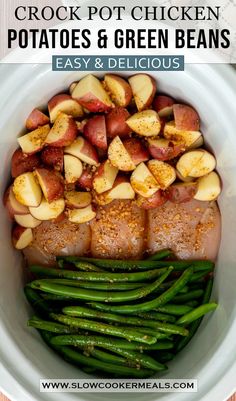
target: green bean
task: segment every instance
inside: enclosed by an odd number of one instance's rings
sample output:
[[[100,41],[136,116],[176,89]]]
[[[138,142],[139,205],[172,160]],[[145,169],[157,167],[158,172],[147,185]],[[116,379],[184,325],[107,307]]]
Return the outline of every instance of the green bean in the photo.
[[[196,300],[191,300],[193,301],[189,301],[184,304],[187,306],[191,306],[189,307],[194,308],[199,305],[199,302]],[[189,312],[184,312],[187,313]]]
[[[192,276],[189,283],[193,283],[197,282],[203,278],[213,270],[210,268],[209,268],[204,271],[198,271],[192,275]]]
[[[147,378],[153,375],[154,371],[146,369],[140,369],[118,365],[113,364],[104,362],[91,357],[88,357],[69,347],[65,346],[58,346],[52,342],[53,338],[51,336],[47,336],[47,332],[40,332],[45,342],[58,353],[62,355],[65,360],[71,363],[80,367],[82,365],[87,367],[92,368],[98,369],[99,373],[101,371],[121,377]]]
[[[120,292],[98,291],[89,290],[78,288],[71,287],[53,283],[46,279],[36,280],[30,283],[31,288],[59,295],[64,295],[76,298],[90,301],[115,302],[124,302],[131,301],[145,297],[153,291],[166,279],[173,269],[169,267],[164,274],[160,277],[154,282],[134,290]]]
[[[82,271],[89,272],[104,272],[105,270],[98,267],[90,263],[86,262],[75,262],[77,263],[73,263],[75,267]]]
[[[70,270],[63,270],[35,265],[31,265],[29,270],[37,275],[45,277],[54,277],[71,279],[85,281],[111,282],[139,282],[151,280],[161,275],[166,272],[167,268],[152,270],[147,271],[130,273],[92,272],[81,272]]]
[[[200,325],[203,318],[202,317],[192,322],[189,327],[189,334],[187,337],[183,338],[180,339],[177,343],[175,347],[176,352],[179,352],[188,344],[195,334],[197,330]],[[209,302],[213,285],[213,280],[212,278],[207,281],[207,282],[205,290],[203,297],[202,302],[203,305]]]
[[[165,249],[158,251],[152,255],[147,258],[147,260],[159,260],[164,259],[172,255],[172,251],[169,249]]]
[[[41,330],[45,330],[50,332],[59,333],[68,333],[66,334],[73,333],[78,333],[78,329],[64,325],[59,323],[48,321],[46,321],[34,316],[30,319],[28,321],[27,325]]]
[[[105,362],[117,364],[127,366],[128,364],[126,359],[122,357],[94,348],[83,347],[79,346],[79,348],[83,351],[84,355],[89,356],[91,355],[95,357],[95,358]]]
[[[49,301],[62,301],[64,302],[69,301],[73,301],[74,303],[74,298],[72,298],[68,296],[59,295],[55,294],[47,293],[41,293],[41,296],[44,300]]]
[[[182,316],[178,319],[177,323],[180,324],[186,325],[194,321],[208,313],[216,309],[218,305],[215,303],[208,303],[200,306],[188,313]]]
[[[129,350],[136,350],[142,352],[145,350],[154,350],[173,349],[173,343],[169,341],[159,341],[154,344],[147,344],[135,342],[132,342],[116,338],[112,338],[103,336],[96,336],[74,335],[61,335],[53,338],[53,342],[57,345],[72,345],[72,346],[80,344],[81,346],[102,347],[100,348],[113,347],[117,347]]]
[[[142,286],[150,284],[151,283],[147,283],[139,282],[140,283],[127,282],[121,283],[117,282],[113,283],[107,282],[96,282],[84,281],[86,282],[81,281],[65,279],[49,279],[48,277],[47,281],[51,283],[60,284],[75,287],[90,289],[98,290],[113,291],[123,291],[130,290],[142,287]]]
[[[147,335],[143,333],[138,332],[137,327],[128,328],[118,327],[94,321],[84,319],[74,318],[67,316],[53,313],[49,315],[55,320],[67,325],[101,333],[124,338],[128,340],[131,340],[149,344],[153,344],[156,342],[156,338],[153,336]]]
[[[152,310],[157,308],[167,303],[174,298],[177,293],[186,285],[193,272],[193,267],[189,267],[191,268],[186,269],[182,274],[170,288],[158,297],[152,300],[142,303],[126,305],[117,306],[111,305],[113,306],[96,303],[96,309],[97,309],[109,312],[115,312],[123,314],[131,314],[139,312],[144,312]]]
[[[163,313],[167,313],[173,315],[180,316],[192,311],[193,308],[189,306],[186,305],[170,304],[169,303],[157,308],[156,310]]]
[[[175,323],[176,319],[174,316],[166,314],[153,311],[149,311],[149,312],[138,313],[134,315],[137,316],[143,319],[152,320],[165,321],[163,322]]]
[[[202,297],[202,296],[204,292],[202,289],[198,289],[200,290],[195,290],[188,292],[188,293],[175,296],[172,300],[172,302],[177,303],[183,303],[188,301],[194,299]]]
[[[116,322],[121,324],[141,326],[142,327],[148,327],[164,332],[172,334],[188,335],[188,331],[184,330],[180,327],[175,325],[170,324],[156,321],[142,319],[131,316],[124,316],[108,313],[106,313],[79,306],[70,306],[62,309],[63,313],[70,316],[78,317],[95,318],[111,322]]]
[[[41,296],[28,285],[27,284],[24,288],[24,292],[27,299],[30,304],[35,310],[38,314],[42,316],[46,316],[51,312],[55,311],[55,309],[51,308],[51,307],[45,300],[41,298]]]
[[[175,270],[183,270],[191,266],[194,266],[194,271],[199,271],[209,269],[213,270],[214,266],[213,262],[206,260],[198,260],[190,261],[186,260],[168,261],[159,260],[161,261],[147,260],[122,260],[104,259],[84,257],[74,257],[74,260],[77,261],[89,262],[94,264],[99,267],[114,269],[132,270],[135,269],[140,270],[155,269],[163,267],[173,266]],[[67,260],[67,257],[58,256],[58,260],[62,259]]]
[[[142,353],[140,353],[133,351],[117,347],[111,347],[107,349],[109,349],[113,352],[123,356],[127,358],[131,363],[135,363],[137,365],[135,366],[140,366],[153,370],[158,371],[162,371],[167,369],[168,368],[164,365],[160,363],[151,357]]]

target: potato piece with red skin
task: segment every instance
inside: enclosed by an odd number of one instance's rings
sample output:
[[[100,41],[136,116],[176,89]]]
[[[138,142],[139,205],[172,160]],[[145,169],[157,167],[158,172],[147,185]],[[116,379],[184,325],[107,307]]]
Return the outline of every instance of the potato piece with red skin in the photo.
[[[157,112],[151,109],[149,109],[134,114],[130,117],[128,118],[126,122],[131,129],[136,133],[139,135],[146,137],[151,137],[160,135],[159,134],[161,129],[161,125],[160,118]]]
[[[73,184],[77,182],[81,175],[83,170],[83,166],[81,160],[74,156],[70,155],[64,155],[64,175],[66,184]]]
[[[153,103],[153,109],[158,112],[159,116],[162,117],[168,117],[173,114],[173,109],[174,99],[169,96],[163,95],[159,95],[155,97]]]
[[[124,175],[118,175],[115,180],[111,189],[105,193],[107,197],[109,200],[120,199],[134,199],[135,197],[135,193],[131,185],[128,177]]]
[[[12,156],[11,163],[11,174],[13,178],[15,178],[20,175],[26,172],[31,172],[40,165],[40,158],[38,154],[28,155],[24,153],[23,153],[21,149],[17,149],[13,154]]]
[[[77,157],[82,161],[88,164],[96,166],[99,164],[99,161],[97,152],[94,146],[91,145],[87,140],[82,137],[77,137],[75,141],[64,149],[65,153]]]
[[[135,169],[132,173],[130,178],[130,182],[132,186],[132,187],[136,193],[146,198],[148,198],[154,194],[159,188],[160,190],[160,186],[159,184],[150,170],[146,165],[146,164],[142,162]]]
[[[135,165],[138,165],[139,163],[147,161],[149,158],[149,153],[145,145],[137,138],[128,138],[123,141],[123,144],[126,149],[131,157],[131,158]]]
[[[106,129],[105,116],[103,115],[97,115],[90,118],[85,125],[83,129],[83,133],[84,135],[88,140],[91,144],[101,149],[106,150],[107,148],[107,138]]]
[[[37,129],[30,132],[22,136],[17,139],[20,146],[23,152],[27,154],[31,154],[31,155],[38,152],[44,147],[45,143],[45,141],[50,131],[50,125],[48,124],[43,126],[37,128]]]
[[[118,135],[112,141],[109,146],[108,149],[108,157],[112,165],[122,171],[130,171],[134,170],[136,166],[135,165],[131,157],[122,142]]]
[[[69,191],[65,191],[64,196],[65,194],[65,198],[66,206],[69,208],[80,208],[87,207],[92,201],[92,197],[90,193],[88,192]]]
[[[159,185],[162,190],[164,190],[168,187],[175,181],[176,177],[176,175],[175,168],[166,162],[161,161],[154,159],[150,160],[149,160],[147,164],[148,168],[151,172],[155,178]]]
[[[20,225],[16,225],[13,229],[12,234],[12,242],[14,247],[19,250],[23,249],[30,245],[30,244],[33,240],[33,233],[31,228],[29,228],[21,227]]]
[[[36,176],[43,193],[46,200],[50,203],[54,201],[63,197],[64,193],[64,185],[62,176],[56,171],[52,171],[48,169],[44,168],[40,168],[36,169],[34,174]]]
[[[146,198],[140,195],[137,196],[136,204],[141,208],[146,210],[156,208],[164,204],[167,200],[167,199],[164,192],[160,189],[148,198]]]
[[[93,187],[93,177],[94,173],[92,172],[91,167],[85,167],[87,168],[83,169],[82,175],[81,175],[76,184],[78,185],[78,187],[87,191],[91,191]]]
[[[77,131],[77,126],[73,118],[70,116],[64,113],[60,112],[57,116],[57,117],[53,125],[53,126],[49,132],[45,142],[48,146],[61,147],[69,146],[75,139],[77,135],[78,129]]]
[[[184,144],[185,148],[188,149],[192,147],[196,142],[196,141],[200,140],[201,136],[201,132],[199,131],[193,130],[189,130],[177,129],[175,122],[176,121],[169,121],[165,124],[163,133],[165,138],[177,143]]]
[[[74,118],[82,117],[84,114],[83,109],[79,103],[69,95],[64,93],[63,93],[56,95],[51,98],[48,103],[48,108],[50,117],[50,121],[53,123],[56,119],[59,113],[62,112],[66,114],[70,115]]]
[[[73,223],[78,224],[82,224],[88,222],[92,220],[96,217],[96,212],[94,208],[90,203],[88,206],[83,208],[77,209],[71,209],[67,211],[68,216],[68,220]]]
[[[104,78],[105,87],[110,95],[112,100],[115,104],[117,106],[125,107],[128,106],[132,98],[132,91],[130,86],[126,80],[119,76],[114,74],[106,74]]]
[[[40,204],[42,197],[42,193],[41,188],[33,172],[27,172],[22,174],[15,178],[13,185],[13,190],[15,197],[17,201],[26,206],[31,207],[29,206],[36,207]]]
[[[41,221],[36,219],[29,213],[25,215],[15,215],[14,218],[16,222],[17,223],[21,226],[27,228],[34,228],[40,225],[41,223]]]
[[[130,135],[132,131],[128,125],[127,125],[126,121],[130,116],[130,114],[127,109],[126,109],[122,107],[116,107],[110,111],[106,116],[106,121],[107,135],[109,138],[113,138],[116,136],[120,136],[121,138],[126,137]]]
[[[188,202],[193,199],[195,195],[197,192],[197,182],[191,182],[185,183],[184,182],[180,183],[172,184],[166,191],[166,198],[170,201],[174,203],[181,203]]]
[[[36,108],[32,110],[32,111],[27,118],[26,121],[25,125],[27,130],[31,131],[36,129],[41,126],[48,124],[50,121],[49,117],[41,111],[38,109]]]
[[[14,219],[14,215],[26,215],[30,212],[29,211],[28,207],[25,206],[18,202],[16,198],[15,197],[13,190],[13,186],[11,185],[5,192],[3,198],[3,203],[7,210],[10,218]]]
[[[39,220],[43,221],[55,219],[59,217],[63,212],[65,207],[65,202],[64,198],[59,199],[55,199],[55,200],[51,202],[47,202],[45,198],[43,198],[40,204],[36,207],[29,207],[29,210],[32,216]]]
[[[118,168],[114,167],[109,160],[107,160],[101,164],[94,175],[93,180],[93,187],[95,191],[99,194],[100,194],[107,191],[112,188],[115,180],[118,173]]]
[[[157,89],[155,80],[149,75],[147,74],[139,73],[141,74],[136,74],[131,76],[128,80],[132,90],[134,98],[138,111],[142,111],[146,109],[151,105]]]
[[[176,128],[180,130],[199,131],[200,127],[200,118],[196,110],[190,106],[183,104],[174,104],[173,109],[175,124]]]
[[[50,167],[55,169],[61,172],[63,171],[63,157],[64,155],[63,148],[50,146],[43,149],[41,153],[41,159],[43,163],[46,167]]]
[[[92,112],[96,113],[107,112],[114,106],[108,94],[103,87],[101,82],[93,75],[89,74],[82,78],[75,87],[72,92],[72,98],[76,99],[80,104],[82,106]]]
[[[149,149],[149,151],[152,157],[158,160],[165,161],[170,160],[176,157],[182,152],[185,150],[184,145],[178,144],[180,143],[175,143],[164,138],[160,138],[156,139],[148,139]]]

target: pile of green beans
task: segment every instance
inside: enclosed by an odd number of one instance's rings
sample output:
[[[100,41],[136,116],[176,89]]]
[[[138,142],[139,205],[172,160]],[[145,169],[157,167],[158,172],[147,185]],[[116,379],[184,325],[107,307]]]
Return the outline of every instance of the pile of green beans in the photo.
[[[35,265],[29,267],[35,278],[25,286],[25,296],[36,313],[28,320],[28,325],[38,330],[46,344],[59,354],[67,361],[79,367],[88,373],[112,377],[147,378],[167,369],[167,363],[188,344],[197,330],[205,314],[215,310],[218,305],[214,302],[209,302],[213,283],[212,273],[215,265],[209,261],[190,261],[174,260],[171,250],[165,249],[143,260],[116,260],[69,256],[58,258],[58,267],[52,268]]]

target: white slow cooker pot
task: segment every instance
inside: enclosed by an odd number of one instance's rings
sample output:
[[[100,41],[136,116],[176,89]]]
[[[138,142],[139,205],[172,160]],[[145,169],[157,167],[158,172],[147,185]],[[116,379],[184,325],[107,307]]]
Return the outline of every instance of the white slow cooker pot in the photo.
[[[140,393],[130,394],[125,397],[138,401],[193,401],[206,400],[223,401],[234,391],[236,379],[236,343],[235,339],[236,327],[236,208],[236,76],[229,66],[187,65],[184,72],[158,72],[151,74],[156,78],[159,90],[167,93],[180,100],[192,104],[200,114],[204,136],[216,155],[218,164],[218,169],[223,181],[223,192],[219,200],[223,222],[221,246],[216,271],[216,276],[212,298],[219,302],[219,307],[215,313],[205,318],[197,334],[188,346],[169,365],[169,371],[165,374],[164,378],[198,378],[198,393]],[[86,378],[86,374],[68,364],[47,348],[36,331],[26,326],[27,320],[32,312],[24,297],[20,253],[13,250],[11,243],[11,225],[1,202],[0,207],[0,372],[0,386],[12,401],[35,401],[112,400],[116,401],[124,399],[124,394],[52,393],[39,393],[39,378]],[[17,146],[16,137],[23,128],[26,117],[34,107],[46,105],[48,99],[53,95],[67,88],[72,81],[80,79],[84,73],[52,72],[49,65],[1,65],[0,70],[0,108],[1,112],[0,125],[0,190],[2,195],[9,181],[11,155]]]

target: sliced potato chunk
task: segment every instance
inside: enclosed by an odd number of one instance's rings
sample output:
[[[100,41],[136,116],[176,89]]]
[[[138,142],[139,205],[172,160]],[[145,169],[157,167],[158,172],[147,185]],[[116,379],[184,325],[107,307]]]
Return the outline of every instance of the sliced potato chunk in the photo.
[[[42,221],[54,219],[58,217],[64,210],[65,206],[65,202],[64,199],[60,199],[53,201],[49,203],[43,198],[39,206],[37,207],[30,207],[29,209],[32,216],[37,219]]]
[[[17,200],[19,202],[23,205],[36,207],[40,204],[42,195],[41,187],[40,186],[37,182],[32,172],[29,172],[22,174],[15,178],[13,186],[13,190],[15,197]]]
[[[87,222],[91,220],[96,216],[96,212],[93,209],[91,205],[90,205],[86,207],[85,208],[69,210],[68,213],[68,220],[74,223],[81,224]]]
[[[152,136],[156,136],[160,133],[161,127],[161,123],[160,118],[157,112],[153,110],[145,110],[134,114],[126,120],[126,122],[131,129],[136,133],[142,136],[148,137]]]
[[[178,170],[183,177],[187,177],[189,176],[197,178],[205,175],[213,171],[216,165],[216,161],[213,155],[203,149],[196,150],[190,151],[181,156],[176,166]]]
[[[148,162],[148,167],[151,172],[157,181],[161,189],[164,190],[167,188],[175,181],[176,177],[176,173],[174,167],[173,167],[169,164],[165,162],[153,159]]]
[[[196,193],[194,197],[196,200],[205,201],[211,201],[217,199],[217,198],[221,192],[221,184],[220,179],[218,175],[215,171],[212,171],[212,172],[202,177],[201,177],[197,180],[198,186],[197,192]]]
[[[155,178],[151,172],[146,165],[142,162],[136,168],[133,172],[131,176],[130,181],[134,191],[140,195],[146,198],[152,196],[159,188],[160,190],[160,186]]]

